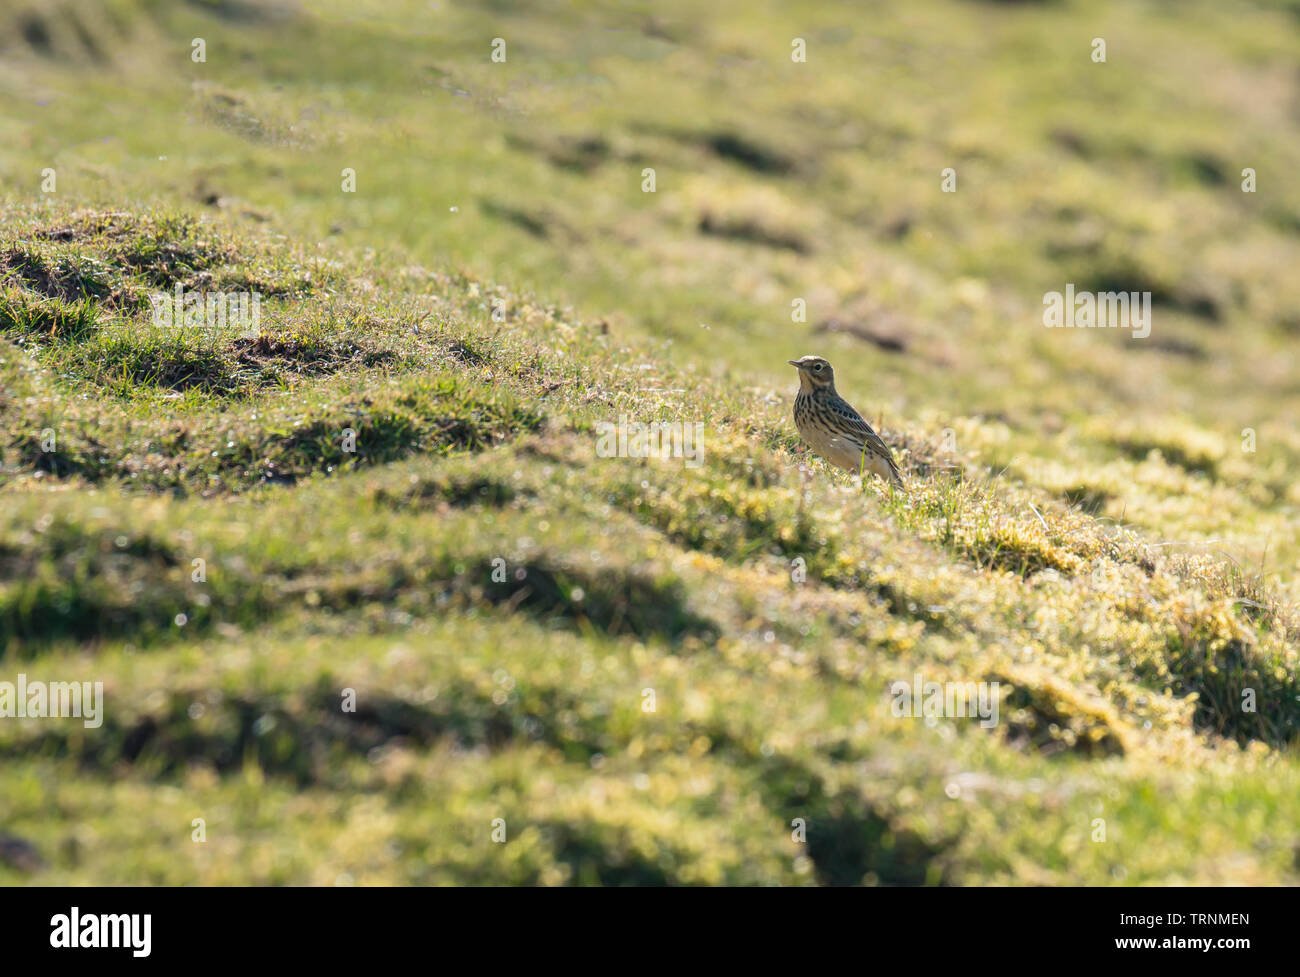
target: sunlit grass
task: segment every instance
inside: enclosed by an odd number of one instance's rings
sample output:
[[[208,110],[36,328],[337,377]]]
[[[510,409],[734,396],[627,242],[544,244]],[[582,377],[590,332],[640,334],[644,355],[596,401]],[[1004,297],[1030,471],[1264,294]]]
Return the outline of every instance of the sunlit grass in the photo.
[[[1281,10],[888,3],[861,24],[836,5],[449,5],[312,2],[241,22],[188,5],[122,2],[101,10],[71,0],[0,36],[5,46],[0,261],[0,676],[104,681],[106,722],[0,722],[0,828],[38,850],[40,867],[0,862],[0,880],[113,883],[1295,882],[1298,732],[1296,300],[1300,195],[1284,177],[1300,163],[1287,87],[1298,43]],[[789,419],[793,355],[830,357],[843,392],[896,448],[907,491],[833,471],[802,450]],[[1153,291],[1153,336],[1042,328],[1040,296],[1066,285]],[[914,678],[1000,684],[1000,724],[895,717],[888,689]],[[264,318],[250,334],[159,326],[149,296],[176,288],[260,293]],[[622,417],[703,425],[700,463],[598,456],[596,425]],[[1085,38],[1111,38],[1108,63],[1093,64]],[[1240,192],[1242,167],[1258,169],[1259,192]],[[808,40],[809,61],[790,62],[791,38]],[[208,61],[190,61],[189,38],[206,38]],[[495,36],[508,39],[506,64],[488,58]]]

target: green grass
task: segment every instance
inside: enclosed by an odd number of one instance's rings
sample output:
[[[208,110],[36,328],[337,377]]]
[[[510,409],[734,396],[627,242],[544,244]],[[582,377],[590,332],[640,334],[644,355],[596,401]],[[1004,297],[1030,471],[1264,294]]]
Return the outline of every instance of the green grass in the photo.
[[[65,0],[0,15],[0,680],[103,681],[105,722],[0,719],[0,833],[30,841],[39,859],[0,863],[5,883],[1296,883],[1300,804],[1300,499],[1295,372],[1300,142],[1293,134],[1294,8],[887,2],[867,22],[832,4],[361,4],[319,0],[284,8]],[[804,453],[789,419],[794,357],[814,351],[834,361],[841,390],[895,448],[910,491],[850,478]],[[1074,286],[1153,292],[1153,334],[1042,328],[1042,294]],[[1000,723],[895,716],[889,689],[913,679],[1000,683]],[[600,456],[598,425],[620,418],[703,426],[700,462]],[[259,292],[262,318],[252,330],[155,321],[151,295]],[[1110,43],[1105,65],[1088,59],[1096,35]],[[507,62],[489,60],[491,38],[507,39]],[[790,62],[792,38],[808,41],[808,62]],[[1238,187],[1245,166],[1258,170],[1258,193]]]

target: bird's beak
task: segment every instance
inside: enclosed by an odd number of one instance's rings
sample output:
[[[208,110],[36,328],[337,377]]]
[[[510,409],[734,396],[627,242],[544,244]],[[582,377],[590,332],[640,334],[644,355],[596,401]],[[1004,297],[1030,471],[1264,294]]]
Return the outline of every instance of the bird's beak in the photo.
[[[793,360],[788,360],[789,364],[799,369],[800,365],[799,361]]]

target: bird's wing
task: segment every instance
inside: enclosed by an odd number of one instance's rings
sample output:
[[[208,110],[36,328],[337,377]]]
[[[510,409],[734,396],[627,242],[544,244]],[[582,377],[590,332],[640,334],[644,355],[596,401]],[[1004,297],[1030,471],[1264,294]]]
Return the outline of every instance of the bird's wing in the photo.
[[[830,409],[845,422],[846,428],[863,442],[868,451],[885,459],[893,473],[898,476],[899,470],[889,447],[862,417],[848,403],[830,405]]]

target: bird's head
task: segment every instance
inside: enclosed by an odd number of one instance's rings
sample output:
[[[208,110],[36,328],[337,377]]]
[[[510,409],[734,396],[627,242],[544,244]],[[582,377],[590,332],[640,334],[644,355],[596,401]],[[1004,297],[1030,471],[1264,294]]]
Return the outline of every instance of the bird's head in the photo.
[[[801,387],[806,393],[824,389],[834,390],[834,375],[832,366],[827,360],[819,356],[811,355],[806,355],[796,360],[789,360],[788,363],[799,370]]]

